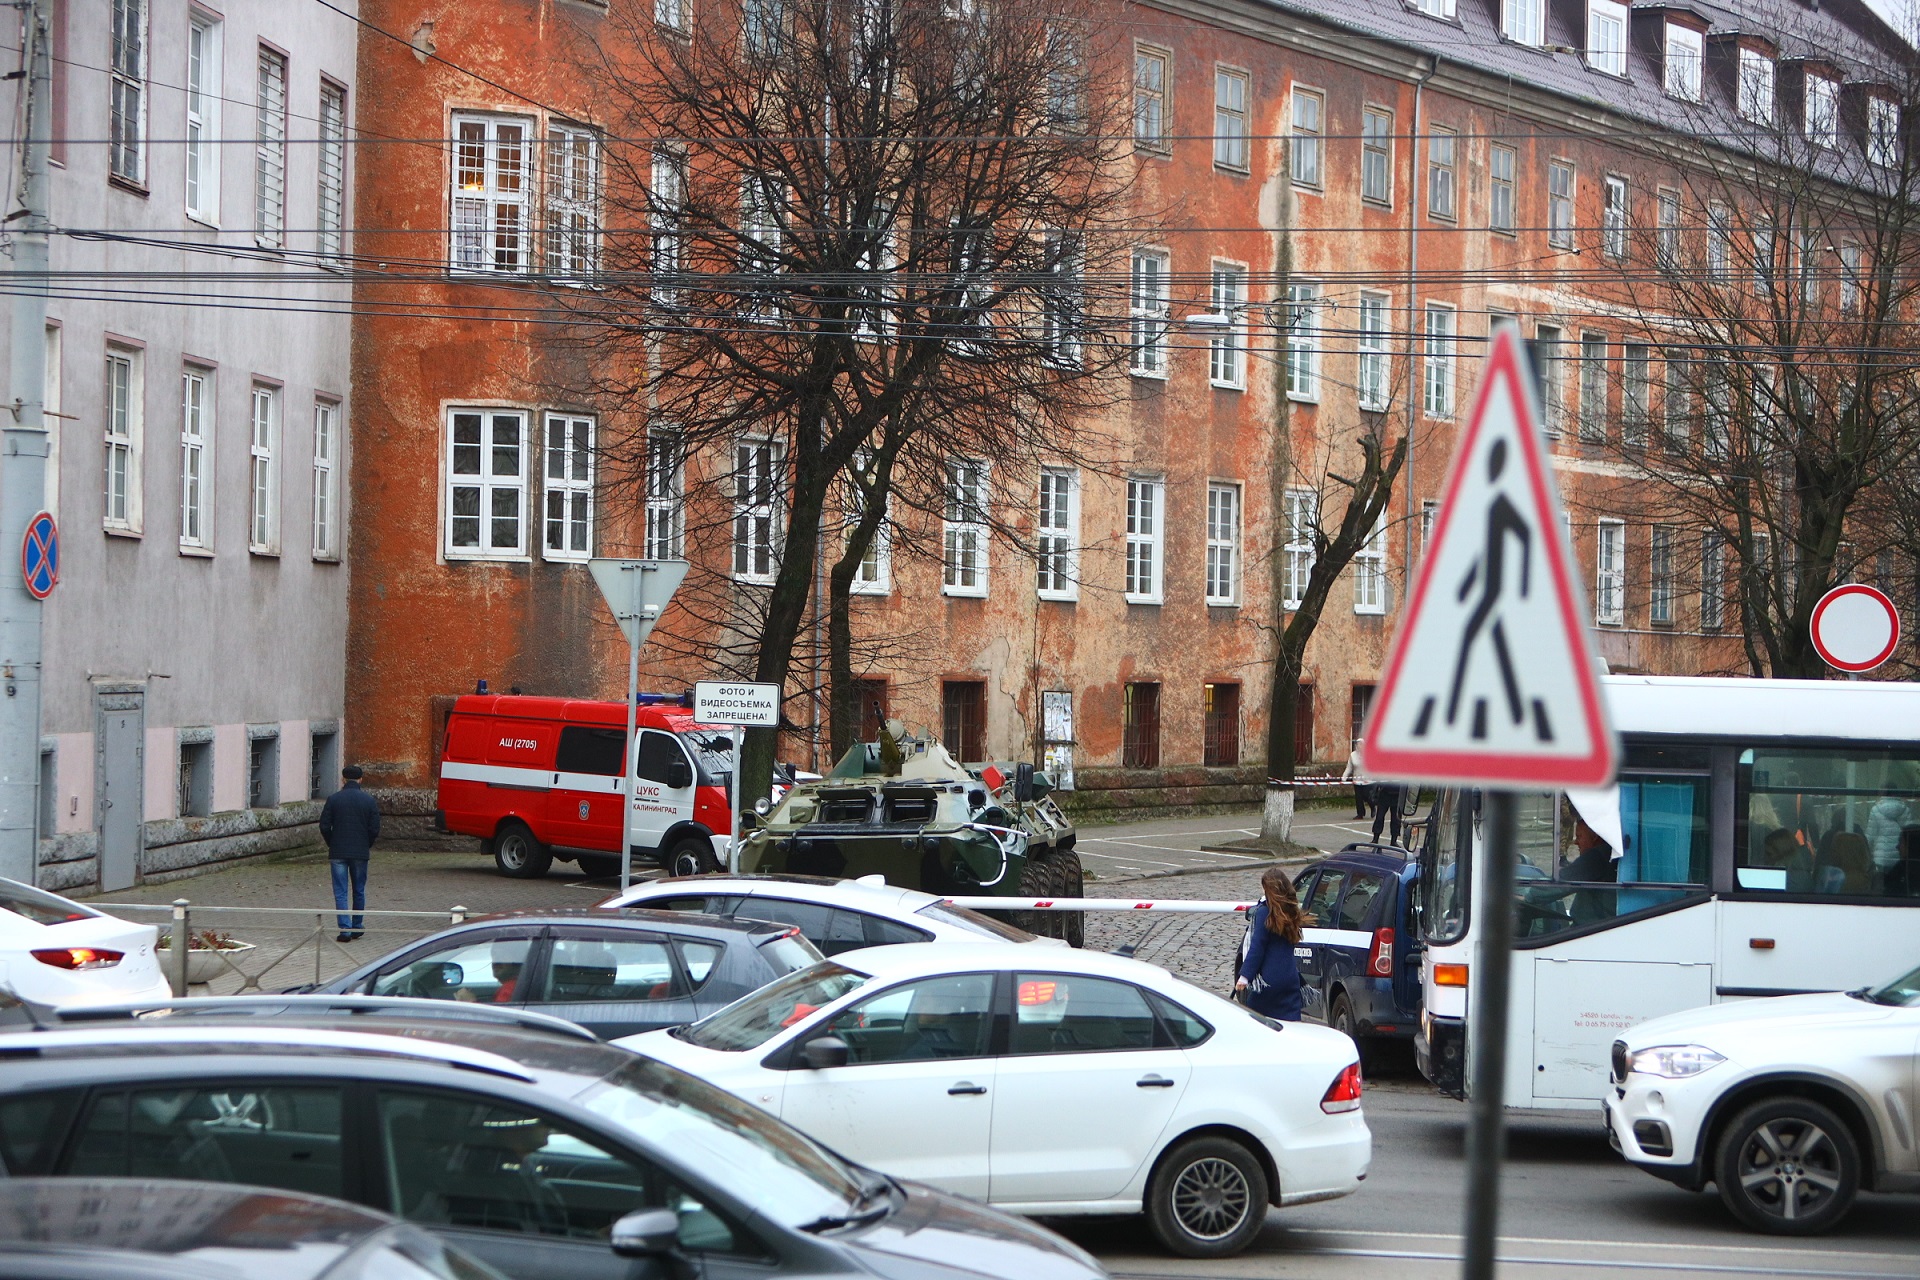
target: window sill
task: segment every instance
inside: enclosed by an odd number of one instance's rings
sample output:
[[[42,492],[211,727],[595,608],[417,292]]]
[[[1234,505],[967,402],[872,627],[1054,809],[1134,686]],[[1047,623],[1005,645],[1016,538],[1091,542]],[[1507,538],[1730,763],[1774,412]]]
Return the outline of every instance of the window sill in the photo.
[[[775,584],[775,578],[770,575],[766,576],[745,574],[733,574],[729,576],[731,581],[738,585],[754,587],[765,587],[769,588]]]
[[[1588,71],[1616,80],[1622,83],[1631,83],[1631,76],[1625,72],[1615,72],[1596,65],[1590,60],[1583,57],[1583,61]]]
[[[1514,228],[1506,227],[1489,227],[1488,230],[1491,234],[1497,235],[1509,239],[1517,239],[1517,232]]]
[[[1393,208],[1391,198],[1375,198],[1362,196],[1362,204],[1371,208],[1392,212]]]
[[[879,598],[889,597],[892,593],[890,584],[874,584],[860,585],[856,584],[849,587],[849,595]]]
[[[1037,591],[1036,596],[1040,601],[1059,603],[1078,603],[1078,593],[1050,591]]]
[[[443,552],[444,560],[449,563],[531,563],[531,556],[518,553],[492,553],[464,550]]]
[[[545,563],[560,565],[582,565],[588,563],[592,557],[587,555],[581,555],[543,551],[541,558]]]
[[[1372,616],[1385,617],[1387,610],[1383,607],[1367,607],[1355,606],[1353,611],[1356,616]]]
[[[1134,378],[1165,383],[1170,376],[1166,370],[1154,371],[1133,368],[1129,368],[1129,375]]]
[[[115,187],[144,199],[149,198],[151,193],[148,187],[142,182],[109,172],[108,182],[111,187]]]
[[[337,553],[312,554],[312,563],[337,566],[343,563],[342,557]]]
[[[199,227],[216,232],[222,230],[217,217],[209,217],[188,209],[185,214],[188,221]]]
[[[1244,382],[1235,383],[1210,380],[1209,384],[1212,389],[1225,391],[1244,392],[1245,388]]]
[[[950,598],[963,599],[986,599],[989,591],[984,587],[977,588],[967,587],[943,586],[942,595]]]
[[[1212,164],[1215,171],[1233,176],[1242,177],[1250,177],[1250,166],[1234,165],[1223,163],[1217,160]]]
[[[198,545],[181,543],[178,547],[178,552],[182,557],[200,559],[212,559],[216,555],[213,548]]]
[[[1133,149],[1135,154],[1155,159],[1170,160],[1172,155],[1171,143],[1144,142],[1136,138]]]
[[[248,554],[253,557],[276,560],[281,559],[282,553],[278,548],[249,545]]]
[[[1288,392],[1286,398],[1291,403],[1317,406],[1320,402],[1317,393],[1302,393]]]
[[[1238,599],[1226,599],[1210,598],[1205,601],[1207,607],[1211,609],[1236,609],[1242,606]]]
[[[121,525],[105,524],[102,531],[110,537],[140,540],[145,536],[143,530],[129,525]]]
[[[1317,183],[1313,184],[1303,183],[1296,180],[1292,184],[1293,190],[1297,193],[1318,196],[1324,195],[1324,184]]]
[[[1143,606],[1158,607],[1163,605],[1163,598],[1159,596],[1149,596],[1128,594],[1123,596],[1124,602],[1131,606]]]

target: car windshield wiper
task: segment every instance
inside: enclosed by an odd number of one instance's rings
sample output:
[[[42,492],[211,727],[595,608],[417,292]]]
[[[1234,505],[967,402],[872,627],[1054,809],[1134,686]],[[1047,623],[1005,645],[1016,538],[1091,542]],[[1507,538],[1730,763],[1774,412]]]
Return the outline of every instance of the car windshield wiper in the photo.
[[[864,1225],[881,1219],[892,1213],[894,1208],[892,1197],[894,1182],[883,1175],[878,1175],[862,1185],[853,1204],[854,1212],[846,1215],[827,1215],[803,1225],[799,1229],[812,1234]],[[874,1204],[875,1198],[881,1198],[879,1203]]]

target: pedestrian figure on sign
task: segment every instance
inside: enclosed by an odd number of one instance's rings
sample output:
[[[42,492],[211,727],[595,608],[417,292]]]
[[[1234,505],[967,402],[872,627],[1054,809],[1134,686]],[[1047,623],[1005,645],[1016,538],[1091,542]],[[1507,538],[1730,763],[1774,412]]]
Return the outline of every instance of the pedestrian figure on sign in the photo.
[[[1490,636],[1511,721],[1516,726],[1524,724],[1525,712],[1503,621],[1498,615],[1506,588],[1506,544],[1509,534],[1519,543],[1518,597],[1525,599],[1530,592],[1531,531],[1504,492],[1496,492],[1487,509],[1486,545],[1460,585],[1456,598],[1463,604],[1478,586],[1480,595],[1462,633],[1445,718],[1450,727],[1458,718],[1469,660],[1482,631],[1491,619]],[[1494,442],[1487,460],[1488,479],[1497,483],[1507,462],[1507,443],[1503,440]],[[1474,698],[1471,738],[1483,741],[1487,734],[1487,699]],[[1542,742],[1551,742],[1553,737],[1543,701],[1533,699],[1536,737]],[[1416,737],[1427,736],[1433,706],[1430,698],[1422,709],[1413,732]]]
[[[1309,920],[1297,898],[1292,882],[1280,867],[1270,867],[1262,876],[1263,901],[1251,908],[1243,956],[1234,989],[1250,1010],[1277,1019],[1297,1022],[1302,1014],[1301,979],[1294,951]]]
[[[363,936],[363,917],[357,913],[365,909],[365,890],[371,850],[380,833],[380,817],[377,801],[361,787],[362,768],[351,764],[342,769],[343,786],[326,800],[319,821],[319,832],[328,849],[330,870],[339,930],[336,941],[346,943]],[[357,914],[345,914],[350,905]]]

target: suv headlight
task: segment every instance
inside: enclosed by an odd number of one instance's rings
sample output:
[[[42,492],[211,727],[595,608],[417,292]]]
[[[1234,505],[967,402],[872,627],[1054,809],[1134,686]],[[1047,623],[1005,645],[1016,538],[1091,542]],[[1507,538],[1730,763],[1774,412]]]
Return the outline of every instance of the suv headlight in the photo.
[[[1695,1045],[1659,1046],[1633,1052],[1629,1058],[1629,1071],[1673,1079],[1692,1077],[1711,1069],[1725,1061],[1725,1057],[1706,1047]]]

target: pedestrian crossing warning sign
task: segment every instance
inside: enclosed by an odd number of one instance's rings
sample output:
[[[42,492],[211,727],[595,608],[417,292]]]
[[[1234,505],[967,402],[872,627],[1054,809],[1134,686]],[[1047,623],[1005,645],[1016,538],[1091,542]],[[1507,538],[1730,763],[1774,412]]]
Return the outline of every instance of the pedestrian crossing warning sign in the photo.
[[[1598,666],[1535,401],[1529,361],[1512,325],[1497,328],[1472,414],[1457,443],[1430,541],[1363,737],[1362,765],[1370,777],[1503,786],[1603,786],[1614,777],[1617,751],[1599,688]]]

